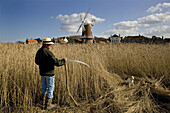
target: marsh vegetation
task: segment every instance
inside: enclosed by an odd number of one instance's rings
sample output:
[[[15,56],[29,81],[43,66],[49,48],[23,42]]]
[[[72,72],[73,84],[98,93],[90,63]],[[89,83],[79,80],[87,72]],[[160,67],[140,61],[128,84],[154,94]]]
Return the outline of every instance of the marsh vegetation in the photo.
[[[145,112],[149,113],[168,112],[170,107],[170,45],[160,45],[138,44],[56,44],[50,49],[58,59],[65,57],[82,61],[90,65],[90,68],[84,65],[76,63],[68,62],[69,88],[72,95],[79,105],[77,108],[69,97],[66,91],[66,85],[65,70],[64,66],[55,68],[55,80],[54,103],[58,104],[58,108],[51,110],[57,112],[74,112],[81,113],[79,112],[90,113],[105,113],[114,112],[120,113],[124,112],[131,113],[141,113]],[[0,49],[0,112],[45,112],[38,107],[41,93],[41,78],[39,74],[39,69],[34,60],[36,52],[42,45],[9,44],[0,43]],[[132,76],[135,76],[134,84],[130,85],[122,85],[127,78]]]

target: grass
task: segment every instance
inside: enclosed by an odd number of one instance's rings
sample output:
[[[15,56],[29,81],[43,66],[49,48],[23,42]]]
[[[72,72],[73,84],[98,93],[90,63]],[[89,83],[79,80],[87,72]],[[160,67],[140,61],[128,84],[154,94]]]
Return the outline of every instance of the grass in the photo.
[[[69,78],[69,85],[70,91],[74,98],[79,103],[79,107],[75,107],[73,101],[69,97],[66,91],[65,71],[64,66],[55,68],[55,80],[54,103],[58,104],[59,107],[51,111],[60,112],[91,112],[98,113],[102,112],[106,113],[113,112],[122,112],[133,113],[137,112],[141,113],[146,112],[167,112],[170,107],[169,101],[170,99],[169,83],[170,77],[170,45],[160,45],[138,44],[61,44],[56,44],[50,49],[58,59],[65,57],[82,61],[90,65],[91,69],[82,64],[67,62]],[[41,78],[39,74],[39,68],[34,62],[36,52],[42,45],[7,44],[1,43],[0,46],[0,78],[0,111],[5,112],[43,112],[38,105],[39,105],[41,90]],[[131,86],[121,85],[129,76],[135,76],[135,84]]]

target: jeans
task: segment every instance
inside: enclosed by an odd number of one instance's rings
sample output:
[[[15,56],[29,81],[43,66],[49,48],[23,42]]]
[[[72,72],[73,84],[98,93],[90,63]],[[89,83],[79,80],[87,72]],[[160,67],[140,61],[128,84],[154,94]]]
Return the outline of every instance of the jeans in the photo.
[[[48,98],[53,98],[54,84],[55,86],[54,82],[55,84],[55,76],[41,76],[42,84],[42,94],[46,94]]]

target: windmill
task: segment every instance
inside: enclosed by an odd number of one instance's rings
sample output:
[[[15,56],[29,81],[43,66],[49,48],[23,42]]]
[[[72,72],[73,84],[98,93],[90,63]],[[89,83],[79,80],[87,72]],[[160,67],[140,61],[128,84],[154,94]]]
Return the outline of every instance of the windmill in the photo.
[[[79,27],[77,31],[77,34],[82,26],[82,37],[81,37],[83,41],[83,43],[93,43],[93,38],[91,26],[95,25],[94,24],[95,19],[92,19],[91,22],[87,22],[86,19],[89,13],[90,9],[89,7],[89,9],[84,18],[85,19],[82,19],[82,15],[80,15],[81,20],[82,22]]]

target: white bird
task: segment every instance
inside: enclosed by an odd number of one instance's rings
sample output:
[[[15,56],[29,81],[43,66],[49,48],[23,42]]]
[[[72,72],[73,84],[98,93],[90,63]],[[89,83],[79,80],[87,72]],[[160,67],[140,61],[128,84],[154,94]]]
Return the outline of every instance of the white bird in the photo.
[[[128,78],[125,82],[127,85],[134,84],[134,76],[131,76],[131,78]]]

